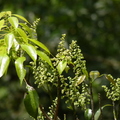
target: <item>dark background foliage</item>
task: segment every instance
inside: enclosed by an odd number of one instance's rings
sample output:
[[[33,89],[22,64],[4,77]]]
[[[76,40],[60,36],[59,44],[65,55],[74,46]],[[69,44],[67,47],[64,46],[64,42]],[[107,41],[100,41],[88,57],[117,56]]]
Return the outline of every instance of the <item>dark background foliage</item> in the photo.
[[[0,0],[0,11],[7,11],[5,10],[11,11],[14,13],[22,15],[27,18],[32,23],[36,18],[40,18],[41,20],[37,28],[38,40],[42,42],[49,48],[53,55],[56,53],[56,48],[62,33],[67,33],[66,42],[66,46],[73,40],[77,40],[78,45],[79,45],[86,60],[87,66],[88,71],[94,70],[98,70],[101,74],[104,73],[108,73],[112,74],[115,78],[120,76],[120,62],[119,64],[120,56],[119,58],[120,52],[119,48],[120,44],[120,1],[118,0]],[[25,89],[23,84],[23,87],[19,86],[19,81],[15,74],[14,67],[11,65],[7,75],[0,79],[0,120],[13,120],[30,119],[24,109],[22,99],[24,95]],[[102,84],[108,82],[103,79],[95,83],[95,91],[101,92],[102,91],[100,87]],[[102,103],[106,104],[110,102],[103,99]],[[97,92],[95,92],[96,102],[98,101],[97,96]],[[47,99],[46,102],[47,104]]]

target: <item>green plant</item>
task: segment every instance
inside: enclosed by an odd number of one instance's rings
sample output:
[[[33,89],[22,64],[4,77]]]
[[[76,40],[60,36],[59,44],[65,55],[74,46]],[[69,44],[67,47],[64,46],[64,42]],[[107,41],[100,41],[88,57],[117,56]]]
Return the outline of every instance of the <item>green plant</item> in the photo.
[[[65,47],[65,34],[63,34],[58,45],[56,57],[52,55],[46,46],[37,40],[36,27],[39,21],[39,18],[31,24],[23,17],[19,15],[13,14],[9,11],[0,13],[0,78],[6,73],[10,63],[10,61],[14,62],[17,75],[20,80],[20,84],[22,85],[23,81],[25,82],[27,91],[25,95],[24,100],[25,107],[30,116],[31,116],[36,120],[60,120],[59,112],[61,101],[65,102],[66,107],[73,111],[73,120],[79,120],[79,117],[76,111],[79,109],[84,112],[84,118],[87,120],[98,120],[103,112],[103,108],[107,106],[113,106],[113,110],[114,120],[118,119],[119,114],[115,108],[116,106],[114,102],[119,100],[120,96],[119,89],[119,79],[114,79],[109,75],[101,74],[97,71],[91,71],[89,74],[86,67],[86,62],[84,58],[80,48],[74,40],[72,42],[68,47]],[[93,88],[94,90],[93,84],[97,79],[103,77],[101,76],[105,76],[108,81],[109,79],[111,86],[110,90],[105,84],[103,87],[106,93],[106,96],[113,101],[113,105],[109,104],[103,105],[104,106],[99,106],[97,111],[95,113],[94,104],[94,95]],[[40,101],[41,96],[39,96],[37,92],[32,85],[28,84],[29,81],[26,76],[27,72],[26,73],[26,68],[32,69],[34,77],[34,82],[37,86],[38,89],[43,89],[49,96],[50,101],[51,105],[46,110]],[[26,56],[30,57],[32,61],[27,61]],[[65,113],[63,119],[66,120],[66,115]],[[23,64],[26,60],[26,65]],[[54,89],[54,95],[53,92],[53,87]]]

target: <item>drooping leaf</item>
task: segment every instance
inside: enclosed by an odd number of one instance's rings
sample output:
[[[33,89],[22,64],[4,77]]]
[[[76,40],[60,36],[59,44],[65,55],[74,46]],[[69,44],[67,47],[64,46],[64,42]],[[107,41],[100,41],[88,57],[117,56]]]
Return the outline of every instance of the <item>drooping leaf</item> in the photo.
[[[45,53],[41,51],[37,51],[37,53],[41,58],[41,59],[45,60],[53,69],[53,67],[52,63],[50,59]]]
[[[26,70],[24,68],[23,62],[27,59],[24,57],[19,57],[15,62],[15,66],[17,74],[20,80],[20,84],[22,84],[23,80],[24,79],[26,74]]]
[[[15,50],[16,52],[18,50],[20,45],[19,44],[16,40],[15,38],[13,41],[13,47]]]
[[[9,55],[10,48],[12,47],[14,39],[14,35],[11,33],[7,33],[9,34],[5,35],[5,42],[7,47],[7,51]]]
[[[27,20],[27,19],[20,15],[14,14],[12,14],[12,15],[17,17],[22,20],[28,23],[29,23]]]
[[[18,19],[15,17],[9,17],[8,20],[10,23],[15,29],[18,28],[18,23],[19,25]]]
[[[84,115],[86,119],[87,120],[91,120],[92,116],[92,110],[90,109],[86,109]]]
[[[29,55],[34,62],[36,62],[37,56],[37,52],[34,46],[27,44],[22,44],[21,46],[24,51]]]
[[[85,80],[86,76],[87,75],[82,75],[79,77],[78,78],[76,82],[76,86],[80,84]]]
[[[102,106],[100,110],[99,108],[96,112],[94,118],[94,120],[98,120],[101,114],[101,110],[102,110],[106,107],[109,106],[113,106],[109,104]]]
[[[30,116],[31,116],[36,119],[38,114],[39,101],[39,97],[35,89],[27,84],[27,87],[26,87],[28,91],[27,92],[27,93],[24,98],[24,104],[26,109]]]
[[[2,77],[5,72],[6,71],[7,71],[10,61],[10,59],[8,55],[4,54],[5,55],[0,55],[0,77]]]
[[[67,65],[67,61],[63,60],[59,62],[57,66],[58,73],[61,74],[62,74],[62,73],[66,67]]]
[[[21,37],[22,37],[24,42],[27,43],[29,41],[27,40],[28,38],[26,34],[21,28],[17,28],[16,30],[20,36]]]
[[[41,42],[34,39],[29,39],[30,41],[37,45],[50,54],[50,52],[48,48],[42,43]]]
[[[4,26],[4,19],[2,20],[0,20],[0,31]]]

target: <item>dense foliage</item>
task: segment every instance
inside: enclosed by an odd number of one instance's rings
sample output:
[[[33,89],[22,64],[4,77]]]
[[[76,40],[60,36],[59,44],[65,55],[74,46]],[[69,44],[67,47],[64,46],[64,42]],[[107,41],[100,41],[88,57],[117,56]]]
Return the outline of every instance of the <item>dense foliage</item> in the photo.
[[[4,1],[0,1],[1,10],[10,10],[14,13],[17,13],[26,17],[30,21],[34,21],[36,17],[41,19],[41,20],[37,28],[38,39],[49,47],[51,52],[55,55],[57,53],[55,49],[59,42],[59,39],[62,33],[67,33],[65,44],[68,47],[72,39],[76,39],[78,44],[81,48],[85,58],[87,62],[87,67],[88,71],[94,70],[98,70],[102,73],[111,73],[115,77],[119,76],[119,33],[120,29],[119,24],[119,1],[115,0],[108,0],[104,1],[98,0],[97,1],[93,0],[79,1],[80,0],[70,1],[67,0],[63,1],[59,1],[51,0],[48,2],[47,0],[41,1],[37,0],[31,1],[24,0],[18,1],[11,0],[11,1],[8,0]],[[4,77],[2,77],[0,85],[0,100],[2,103],[0,106],[2,113],[0,113],[1,119],[6,119],[6,113],[9,119],[22,119],[17,116],[21,116],[20,113],[24,117],[25,112],[20,112],[25,110],[22,106],[22,98],[25,90],[24,87],[20,87],[15,74],[15,70],[12,64],[10,64],[10,70],[8,70],[8,74]],[[98,78],[93,84],[94,88],[94,96],[95,106],[98,105],[98,92],[102,92],[103,97],[104,96],[103,89],[99,87],[103,84],[108,85],[108,80],[107,82],[103,76],[102,79]],[[112,103],[104,97],[102,100],[102,105],[108,103]],[[39,92],[43,96],[41,101],[44,101],[47,97],[43,94],[41,90],[38,90]],[[110,119],[112,117],[107,115],[107,106],[106,108],[106,112],[104,111],[105,116]],[[116,89],[113,84],[110,89]],[[31,73],[31,71],[27,69],[27,72]],[[107,95],[110,97],[113,93]],[[115,79],[116,82],[120,79]],[[98,107],[94,108],[98,110]],[[29,82],[34,82],[30,80]],[[112,112],[112,110],[108,112]],[[31,78],[32,80],[32,75]],[[63,110],[64,106],[62,109]]]

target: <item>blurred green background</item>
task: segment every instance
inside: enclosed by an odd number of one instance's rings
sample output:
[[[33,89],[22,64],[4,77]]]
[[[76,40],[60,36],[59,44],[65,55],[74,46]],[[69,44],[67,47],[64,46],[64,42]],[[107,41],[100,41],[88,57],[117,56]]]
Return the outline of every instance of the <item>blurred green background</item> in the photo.
[[[112,74],[115,78],[120,76],[119,74],[120,72],[120,56],[119,58],[120,52],[120,1],[118,0],[0,0],[0,11],[11,11],[16,14],[19,14],[27,18],[31,23],[37,18],[41,19],[37,29],[38,36],[38,40],[42,42],[49,48],[53,55],[57,54],[56,53],[56,49],[58,42],[59,44],[59,39],[63,33],[67,34],[66,39],[66,46],[73,40],[77,40],[78,45],[79,45],[86,60],[87,66],[88,71],[94,70],[98,70],[101,74],[104,73],[108,73]],[[27,113],[26,114],[22,99],[24,95],[25,89],[24,85],[19,87],[19,81],[16,75],[15,76],[15,71],[13,65],[11,65],[7,75],[1,78],[0,79],[0,120],[26,120],[31,119]],[[96,91],[100,91],[101,91],[100,85],[108,81],[100,81],[95,83]],[[110,103],[106,99],[106,101],[102,103]],[[110,117],[107,114],[106,117]],[[68,119],[69,120],[71,116],[69,116]],[[96,92],[96,97],[98,93]],[[47,104],[47,99],[46,102]]]

